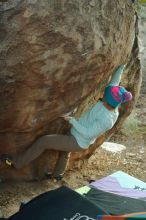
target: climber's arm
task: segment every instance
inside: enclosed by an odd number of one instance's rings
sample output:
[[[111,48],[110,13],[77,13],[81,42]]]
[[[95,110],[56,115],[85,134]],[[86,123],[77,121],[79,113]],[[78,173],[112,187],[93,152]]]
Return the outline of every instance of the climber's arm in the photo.
[[[115,71],[110,81],[107,86],[113,84],[113,85],[117,85],[118,86],[121,80],[122,73],[124,72],[125,65],[122,65],[118,67]]]

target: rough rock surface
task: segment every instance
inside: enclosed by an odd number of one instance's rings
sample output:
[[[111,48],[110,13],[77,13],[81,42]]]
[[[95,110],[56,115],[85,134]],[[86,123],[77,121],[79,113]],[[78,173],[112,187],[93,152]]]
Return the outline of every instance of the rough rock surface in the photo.
[[[137,44],[133,45],[135,34],[135,16],[132,1],[122,0],[113,1],[99,0],[90,0],[86,1],[82,0],[69,1],[47,0],[42,1],[36,0],[10,0],[10,1],[0,1],[0,15],[1,19],[0,30],[0,118],[0,155],[5,153],[12,154],[22,152],[37,138],[45,134],[60,133],[64,133],[70,128],[59,118],[61,114],[70,111],[78,106],[77,116],[91,104],[101,96],[105,86],[111,75],[115,67],[122,63],[125,63],[130,58],[123,82],[130,88],[134,96],[133,102],[129,104],[130,108],[122,111],[117,126],[97,140],[97,145],[81,154],[76,153],[71,156],[71,162],[89,154],[119,127],[132,108],[138,93],[141,78],[138,57]],[[4,178],[31,179],[35,176],[41,176],[48,165],[54,166],[57,156],[56,152],[49,152],[44,154],[39,158],[23,169],[19,170],[11,169],[4,166],[0,167],[0,175]],[[137,84],[135,86],[135,80],[137,80]],[[48,156],[50,159],[48,164]]]

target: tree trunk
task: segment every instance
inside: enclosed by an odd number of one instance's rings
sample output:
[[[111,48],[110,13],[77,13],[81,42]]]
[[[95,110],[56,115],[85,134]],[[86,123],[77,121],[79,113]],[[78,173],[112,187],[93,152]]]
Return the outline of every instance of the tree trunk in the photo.
[[[129,62],[122,83],[130,88],[133,93],[134,97],[133,101],[129,104],[129,108],[124,108],[116,125],[113,129],[100,137],[94,146],[81,153],[75,153],[71,155],[70,166],[76,160],[91,155],[95,148],[100,145],[103,141],[118,129],[132,109],[139,90],[141,76],[140,71],[140,64],[138,58],[138,45],[134,42],[136,22],[134,8],[131,1],[123,0],[110,1],[102,0],[67,0],[45,0],[41,1],[37,0],[9,0],[0,3],[0,15],[1,19],[0,32],[0,104],[0,141],[1,145],[0,150],[0,154],[10,154],[14,155],[22,152],[30,146],[38,137],[47,134],[58,133],[63,134],[69,130],[68,124],[59,118],[61,114],[71,111],[77,106],[78,110],[76,114],[76,118],[91,105],[95,103],[102,95],[105,87],[114,69],[120,64]],[[6,179],[34,179],[35,176],[41,177],[48,168],[53,169],[58,156],[58,152],[52,151],[47,151],[29,165],[20,170],[9,168],[4,165],[0,167],[0,177]]]

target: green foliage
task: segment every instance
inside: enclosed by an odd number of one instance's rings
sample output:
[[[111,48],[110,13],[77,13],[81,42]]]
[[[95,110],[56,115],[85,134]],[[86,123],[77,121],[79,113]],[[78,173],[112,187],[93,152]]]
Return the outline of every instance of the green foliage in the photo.
[[[142,4],[146,3],[146,0],[138,0],[139,3]]]
[[[146,0],[138,0],[134,2],[133,7],[135,12],[139,15],[141,12],[142,7],[145,6],[146,6]]]
[[[135,3],[131,5],[133,5],[133,8],[136,14],[140,11],[140,5],[138,1],[135,1]]]

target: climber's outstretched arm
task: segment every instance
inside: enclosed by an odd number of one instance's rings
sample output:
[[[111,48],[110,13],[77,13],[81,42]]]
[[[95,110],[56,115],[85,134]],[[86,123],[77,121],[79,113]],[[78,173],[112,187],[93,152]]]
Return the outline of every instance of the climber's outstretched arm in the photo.
[[[120,66],[115,70],[113,75],[110,81],[107,86],[113,84],[118,86],[121,80],[121,77],[124,71],[125,65],[122,65]]]

